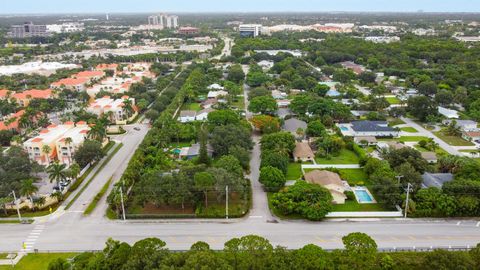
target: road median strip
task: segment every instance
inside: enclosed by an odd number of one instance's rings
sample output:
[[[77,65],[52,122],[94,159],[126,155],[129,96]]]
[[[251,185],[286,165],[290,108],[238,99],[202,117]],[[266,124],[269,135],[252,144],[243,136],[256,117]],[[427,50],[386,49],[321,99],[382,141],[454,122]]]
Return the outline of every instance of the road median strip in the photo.
[[[123,143],[120,143],[110,154],[104,161],[95,173],[89,180],[82,188],[67,205],[64,210],[68,210],[83,192],[93,180],[113,157],[120,149],[123,145]]]
[[[98,203],[103,197],[107,191],[109,187],[112,180],[112,177],[110,177],[110,178],[105,184],[102,188],[97,194],[92,201],[87,207],[84,212],[84,215],[88,215],[92,213],[96,207]]]

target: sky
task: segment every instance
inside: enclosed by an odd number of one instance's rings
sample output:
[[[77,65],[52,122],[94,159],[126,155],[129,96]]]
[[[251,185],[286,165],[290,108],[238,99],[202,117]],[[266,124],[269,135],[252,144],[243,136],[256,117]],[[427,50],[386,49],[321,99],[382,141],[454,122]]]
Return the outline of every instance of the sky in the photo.
[[[0,0],[0,14],[47,13],[106,13],[125,12],[129,13],[142,12],[154,13],[159,12],[283,12],[287,11],[292,12],[358,11],[415,12],[419,10],[426,12],[480,12],[480,0]]]

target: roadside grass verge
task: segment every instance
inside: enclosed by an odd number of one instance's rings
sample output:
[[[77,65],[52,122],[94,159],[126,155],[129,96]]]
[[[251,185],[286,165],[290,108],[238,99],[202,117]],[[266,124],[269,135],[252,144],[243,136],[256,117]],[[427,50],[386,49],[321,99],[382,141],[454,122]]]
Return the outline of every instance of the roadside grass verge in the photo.
[[[120,143],[105,160],[98,169],[90,178],[88,181],[82,188],[75,196],[67,205],[65,209],[66,210],[68,210],[88,186],[98,174],[106,165],[120,149],[123,145],[123,143]]]
[[[98,203],[103,197],[108,189],[112,180],[112,176],[105,184],[102,188],[97,194],[92,201],[87,207],[84,212],[84,215],[88,215],[91,214],[96,207]]]
[[[50,263],[60,258],[67,259],[75,257],[79,253],[38,253],[36,254],[29,254],[24,257],[13,267],[13,269],[11,265],[0,265],[0,270],[33,270],[31,269],[38,270],[47,270]]]

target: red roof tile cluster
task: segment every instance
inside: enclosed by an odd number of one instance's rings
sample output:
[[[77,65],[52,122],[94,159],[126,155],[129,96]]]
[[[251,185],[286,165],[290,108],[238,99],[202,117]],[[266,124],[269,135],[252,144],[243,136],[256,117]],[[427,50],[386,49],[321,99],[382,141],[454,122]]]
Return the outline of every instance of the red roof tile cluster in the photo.
[[[57,87],[59,87],[63,85],[66,86],[75,86],[85,84],[88,82],[89,78],[85,77],[80,77],[82,78],[68,78],[62,79],[56,82],[52,83],[52,86]]]
[[[53,96],[53,91],[50,89],[43,90],[31,89],[33,90],[28,90],[21,92],[13,94],[12,97],[13,98],[21,100],[28,99],[45,99],[49,98]]]

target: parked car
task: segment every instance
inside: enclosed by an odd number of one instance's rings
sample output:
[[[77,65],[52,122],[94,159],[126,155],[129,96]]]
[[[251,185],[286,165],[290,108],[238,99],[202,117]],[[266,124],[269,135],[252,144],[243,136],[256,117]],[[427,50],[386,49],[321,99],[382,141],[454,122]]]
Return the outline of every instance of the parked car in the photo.
[[[142,130],[138,127],[134,127],[134,130],[138,131]]]

